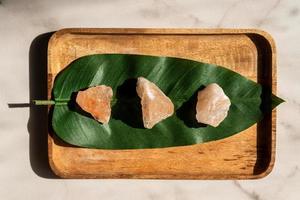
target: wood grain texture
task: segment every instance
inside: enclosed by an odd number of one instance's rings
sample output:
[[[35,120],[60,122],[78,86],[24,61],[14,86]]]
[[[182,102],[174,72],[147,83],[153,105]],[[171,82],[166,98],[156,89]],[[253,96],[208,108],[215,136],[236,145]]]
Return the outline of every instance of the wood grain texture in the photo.
[[[274,164],[275,154],[276,110],[265,117],[263,121],[234,136],[220,140],[191,146],[156,149],[130,150],[103,150],[74,147],[63,142],[50,130],[48,136],[48,150],[50,166],[57,175],[63,178],[134,178],[167,179],[253,179],[263,177],[270,173]],[[250,79],[272,88],[272,92],[276,95],[276,54],[274,42],[270,35],[260,30],[246,29],[64,29],[55,33],[50,40],[48,48],[48,98],[50,99],[54,79],[58,73],[74,60],[84,55],[106,53],[121,53],[179,57],[220,65],[233,70]]]

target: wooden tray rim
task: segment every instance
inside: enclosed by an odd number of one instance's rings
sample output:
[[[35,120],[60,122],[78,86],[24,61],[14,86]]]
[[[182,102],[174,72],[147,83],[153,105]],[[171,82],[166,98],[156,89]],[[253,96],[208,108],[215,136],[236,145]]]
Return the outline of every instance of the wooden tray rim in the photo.
[[[272,93],[276,95],[277,93],[277,74],[276,51],[275,41],[269,33],[260,29],[249,29],[219,28],[65,28],[57,31],[52,35],[48,43],[48,61],[47,72],[49,77],[49,68],[51,61],[52,47],[58,38],[66,34],[82,34],[115,35],[229,35],[250,34],[254,34],[262,37],[269,43],[271,50],[272,86]],[[217,179],[210,176],[206,177],[196,177],[183,175],[182,177],[173,178],[167,175],[163,175],[159,177],[155,176],[140,175],[132,177],[130,176],[124,176],[120,175],[112,176],[103,175],[103,177],[97,174],[95,177],[86,177],[86,179],[101,178],[105,178],[122,179],[126,178],[143,179],[166,179],[205,180],[229,180],[257,179],[264,178],[272,172],[275,163],[276,145],[276,108],[272,112],[271,122],[272,126],[271,141],[271,160],[266,170],[260,174],[252,175],[239,175],[218,177]],[[48,131],[48,159],[51,169],[58,177],[63,178],[72,179],[73,177],[60,171],[56,166],[52,158],[52,145],[53,139]]]

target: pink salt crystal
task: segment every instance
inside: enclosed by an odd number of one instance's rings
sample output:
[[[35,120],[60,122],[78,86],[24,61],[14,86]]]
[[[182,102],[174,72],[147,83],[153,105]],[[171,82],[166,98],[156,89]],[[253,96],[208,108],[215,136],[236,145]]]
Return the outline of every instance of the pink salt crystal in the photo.
[[[89,113],[98,121],[106,125],[109,121],[111,113],[111,106],[110,104],[113,94],[112,88],[104,85],[100,85],[100,86],[91,87],[83,91],[79,91],[76,98],[76,101],[81,108],[85,111]]]
[[[226,117],[231,104],[230,100],[219,85],[215,83],[211,83],[213,84],[210,84],[204,89],[198,92],[198,98],[196,108],[196,118],[198,122],[211,125],[212,126],[217,127]]]
[[[141,98],[142,111],[144,127],[149,129],[151,128],[156,124],[170,116],[174,113],[174,106],[171,100],[153,83],[146,79],[142,77],[139,77],[137,81],[137,86],[136,88],[138,96]]]

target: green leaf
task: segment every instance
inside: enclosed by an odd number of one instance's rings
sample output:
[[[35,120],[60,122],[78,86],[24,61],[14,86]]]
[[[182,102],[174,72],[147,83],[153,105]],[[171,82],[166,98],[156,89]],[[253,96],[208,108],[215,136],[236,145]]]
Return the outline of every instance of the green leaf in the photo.
[[[232,71],[222,67],[190,60],[177,58],[139,55],[115,54],[101,54],[82,57],[73,62],[57,76],[53,89],[53,97],[56,102],[70,101],[68,105],[54,105],[52,121],[52,125],[55,132],[60,138],[66,142],[77,146],[104,149],[130,149],[153,148],[190,145],[226,138],[248,128],[263,118],[263,113],[272,110],[260,108],[272,100],[272,107],[283,101],[274,95],[263,95],[262,86]],[[155,125],[152,129],[143,129],[140,103],[135,91],[135,78],[142,76],[153,82],[171,99],[175,106],[176,113],[172,116]],[[218,83],[230,99],[232,104],[227,117],[217,128],[195,123],[195,99],[197,91],[210,83]],[[91,118],[88,114],[77,109],[72,98],[77,91],[96,85],[107,85],[112,87],[114,93],[112,109],[112,117],[109,123],[104,125]]]
[[[272,93],[271,99],[272,103],[271,104],[271,108],[273,109],[282,103],[285,102],[284,100],[278,97],[273,94]]]

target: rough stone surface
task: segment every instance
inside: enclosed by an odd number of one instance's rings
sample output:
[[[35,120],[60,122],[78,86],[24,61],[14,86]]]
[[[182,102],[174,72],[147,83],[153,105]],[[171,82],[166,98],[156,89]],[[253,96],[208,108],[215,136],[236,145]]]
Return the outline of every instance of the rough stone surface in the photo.
[[[144,127],[149,129],[151,128],[156,124],[170,116],[174,113],[174,106],[171,100],[153,83],[146,79],[142,77],[139,77],[137,83],[137,93],[141,100]]]
[[[218,84],[214,83],[213,83],[209,85],[204,89],[198,92],[196,110],[196,118],[198,122],[207,124],[216,127],[226,118],[227,114],[231,104],[230,100],[226,95],[223,90]]]
[[[104,124],[108,123],[110,118],[111,112],[111,105],[110,105],[113,94],[112,88],[104,85],[99,85],[101,86],[97,86],[89,88],[83,91],[79,91],[76,98],[76,101],[81,108],[85,111],[89,113],[98,121]]]

